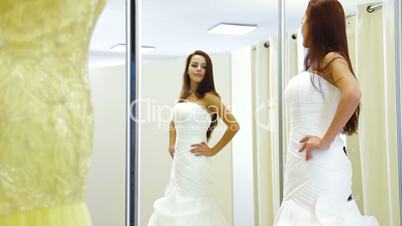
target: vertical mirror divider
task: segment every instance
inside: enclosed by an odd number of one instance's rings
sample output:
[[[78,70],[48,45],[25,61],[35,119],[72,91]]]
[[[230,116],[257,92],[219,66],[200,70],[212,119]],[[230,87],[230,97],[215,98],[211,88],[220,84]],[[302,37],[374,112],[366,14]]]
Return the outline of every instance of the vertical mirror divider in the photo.
[[[395,54],[395,62],[396,84],[395,82],[396,88],[396,107],[397,113],[396,111],[397,119],[397,144],[398,158],[399,192],[399,196],[401,201],[402,195],[402,128],[401,130],[402,124],[402,113],[401,109],[402,99],[401,95],[402,83],[402,66],[401,62],[402,58],[401,53],[402,55],[402,33],[401,28],[402,24],[401,20],[402,16],[402,6],[401,1],[395,0],[394,4],[395,12],[395,45],[396,49]],[[402,202],[400,201],[400,216],[402,216]]]
[[[139,56],[139,24],[139,12],[140,6],[139,8],[140,0],[127,0],[126,3],[127,14],[126,19],[126,30],[127,34],[126,41],[126,58],[127,62],[126,75],[126,91],[127,95],[126,100],[127,107],[126,116],[127,123],[126,134],[126,200],[126,221],[125,226],[137,226],[139,222],[137,213],[138,205],[138,156],[138,126],[134,119],[138,117],[138,106],[133,104],[137,98],[138,94]]]
[[[273,122],[279,124],[278,127],[279,129],[278,134],[279,160],[279,167],[280,167],[279,171],[280,179],[279,177],[280,185],[280,203],[282,203],[283,195],[283,184],[284,172],[283,168],[284,164],[283,149],[283,108],[283,89],[284,85],[283,83],[283,79],[285,68],[284,64],[285,62],[285,0],[278,0],[278,91],[277,95],[278,101],[277,100],[278,106],[277,105],[278,113],[278,122]]]

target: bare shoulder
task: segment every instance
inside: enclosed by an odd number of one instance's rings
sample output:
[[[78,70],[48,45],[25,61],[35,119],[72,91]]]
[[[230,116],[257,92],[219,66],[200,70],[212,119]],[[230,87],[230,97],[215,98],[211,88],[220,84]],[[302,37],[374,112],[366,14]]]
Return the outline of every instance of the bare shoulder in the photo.
[[[208,109],[209,107],[210,111],[216,112],[218,108],[219,109],[222,106],[221,99],[215,92],[206,92],[203,99]]]
[[[326,73],[332,84],[333,84],[339,88],[342,88],[339,86],[341,86],[340,82],[345,81],[350,81],[347,83],[355,82],[356,79],[351,70],[348,63],[345,58],[341,54],[332,52],[326,55],[323,62],[327,62],[326,71],[328,72]]]
[[[207,92],[206,94],[205,92],[204,98],[207,103],[212,103],[218,101],[220,102],[220,97],[214,92]]]
[[[324,67],[330,69],[334,64],[340,66],[338,65],[342,65],[342,64],[347,66],[348,64],[345,58],[345,57],[340,54],[336,52],[330,52],[325,55],[325,56],[322,63],[323,63]]]
[[[335,84],[346,75],[353,75],[349,67],[349,65],[345,58],[345,57],[338,53],[334,52],[329,52],[325,57],[323,61],[324,66],[326,70],[326,74],[327,78],[331,83]]]

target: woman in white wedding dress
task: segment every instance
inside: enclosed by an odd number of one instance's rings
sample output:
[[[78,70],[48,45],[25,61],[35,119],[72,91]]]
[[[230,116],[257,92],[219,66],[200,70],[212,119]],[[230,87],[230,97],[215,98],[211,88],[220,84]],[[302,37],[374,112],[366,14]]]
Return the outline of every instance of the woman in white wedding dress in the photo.
[[[183,78],[183,85],[179,100],[173,108],[172,121],[170,125],[169,142],[169,151],[173,161],[170,182],[163,197],[154,202],[154,212],[148,221],[148,226],[228,226],[226,220],[213,200],[209,197],[209,177],[210,173],[209,158],[219,152],[233,137],[240,128],[235,118],[222,102],[215,89],[213,77],[213,69],[210,57],[202,51],[196,51],[187,57]],[[218,115],[228,127],[222,138],[212,147],[208,146],[207,141],[216,125]]]
[[[285,90],[285,98],[287,103],[290,122],[290,133],[288,149],[286,157],[284,188],[284,198],[275,220],[274,226],[379,226],[378,221],[374,217],[362,216],[356,204],[351,195],[352,175],[351,163],[343,150],[344,142],[341,138],[341,133],[350,135],[356,132],[358,124],[359,107],[361,92],[355,77],[349,57],[347,44],[344,12],[340,3],[335,0],[311,0],[308,5],[303,23],[302,30],[304,45],[308,50],[305,60],[305,71],[293,77],[289,82]]]

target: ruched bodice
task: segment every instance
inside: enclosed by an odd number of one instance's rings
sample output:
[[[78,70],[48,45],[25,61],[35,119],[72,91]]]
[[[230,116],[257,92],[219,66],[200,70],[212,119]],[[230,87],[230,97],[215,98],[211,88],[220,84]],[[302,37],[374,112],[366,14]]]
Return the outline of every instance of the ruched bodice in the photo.
[[[208,184],[209,174],[209,162],[207,157],[203,156],[196,156],[190,152],[191,146],[193,144],[198,144],[205,141],[206,143],[206,133],[211,122],[211,117],[204,107],[195,103],[189,102],[176,103],[173,112],[173,122],[175,123],[176,133],[175,156],[173,162],[172,181],[184,192],[186,192],[196,196],[203,195],[207,195],[209,188]]]
[[[340,99],[340,90],[320,76],[307,72],[302,72],[291,79],[288,83],[285,90],[285,98],[290,128],[289,133],[288,148],[286,155],[283,202],[276,217],[274,226],[379,226],[375,218],[362,216],[354,200],[349,199],[352,192],[352,170],[351,163],[343,151],[344,143],[340,133],[336,136],[328,148],[324,150],[312,150],[312,160],[305,161],[305,152],[298,152],[301,146],[300,140],[308,135],[322,138],[328,129],[335,116]]]
[[[340,93],[338,89],[322,77],[308,72],[302,72],[302,73],[292,78],[289,82],[285,90],[285,98],[287,106],[290,125],[290,132],[300,136],[307,135],[314,135],[320,137],[324,135],[331,123],[335,115],[338,104],[339,103]],[[338,142],[342,140],[337,135]],[[343,146],[342,141],[339,145]],[[312,81],[314,82],[315,86],[313,86]],[[313,76],[311,81],[311,76]]]
[[[335,115],[340,98],[340,91],[336,87],[320,76],[309,72],[302,72],[290,80],[285,90],[285,97],[287,108],[290,127],[289,125],[288,155],[292,155],[303,159],[306,153],[299,153],[300,144],[299,141],[307,135],[323,137],[330,125]],[[339,169],[350,169],[350,162],[343,152],[344,142],[339,133],[330,145],[329,150],[334,150],[330,152],[314,152],[315,157],[310,161],[313,163],[319,161],[326,161],[325,167],[329,167]],[[350,194],[350,188],[344,193]]]
[[[176,154],[181,151],[187,151],[189,147],[187,146],[182,146],[185,144],[189,144],[200,143],[206,140],[206,134],[211,122],[211,118],[209,114],[206,109],[202,106],[198,104],[191,102],[182,102],[176,104],[173,110],[173,117],[172,119],[175,125],[177,136],[176,143],[176,147],[181,150],[176,150]]]
[[[89,40],[96,21],[104,5],[105,0],[40,0],[28,1],[0,0],[0,214],[47,207],[84,201],[83,193],[92,150],[93,134],[92,110],[87,72],[87,64]]]
[[[172,115],[172,119],[175,125],[176,135],[175,152],[172,167],[170,182],[163,197],[155,201],[154,206],[154,212],[149,221],[148,226],[226,226],[227,224],[215,202],[210,197],[210,168],[209,157],[203,156],[196,156],[190,150],[192,149],[191,145],[201,143],[207,141],[206,133],[211,123],[211,118],[206,108],[198,104],[191,102],[176,103],[173,109]]]

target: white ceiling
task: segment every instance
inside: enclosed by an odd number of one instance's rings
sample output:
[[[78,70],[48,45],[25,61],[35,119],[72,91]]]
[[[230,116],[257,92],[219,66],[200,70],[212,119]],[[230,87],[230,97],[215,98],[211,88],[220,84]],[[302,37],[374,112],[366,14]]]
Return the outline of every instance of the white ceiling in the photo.
[[[271,31],[276,29],[277,21],[277,1],[257,0],[205,0],[201,1],[197,0],[143,0],[141,10],[141,45],[156,46],[155,51],[148,55],[144,55],[142,59],[161,59],[182,56],[186,55],[197,49],[203,50],[209,53],[213,53],[228,52],[255,42],[258,40],[268,40],[270,36]],[[252,24],[257,24],[257,29],[243,36],[231,36],[207,33],[208,29],[221,22],[229,23]]]
[[[197,49],[203,50],[209,53],[219,53],[228,52],[255,43],[260,40],[266,40],[277,34],[277,10],[278,4],[276,0],[197,0],[141,0],[141,31],[141,45],[157,47],[155,51],[142,57],[144,61],[182,57]],[[90,62],[91,66],[109,64],[124,63],[124,54],[110,53],[110,47],[119,43],[125,43],[125,0],[107,0],[107,4],[99,19],[93,34],[90,46]],[[254,24],[258,26],[256,30],[244,36],[230,36],[207,33],[208,29],[221,22],[247,24]],[[296,30],[300,25],[308,0],[286,0],[286,31]],[[355,14],[356,4],[373,2],[373,0],[340,0],[344,7],[347,15]]]

